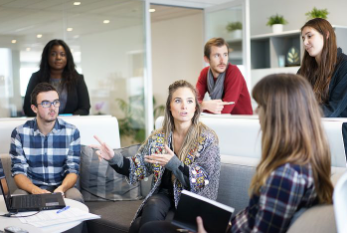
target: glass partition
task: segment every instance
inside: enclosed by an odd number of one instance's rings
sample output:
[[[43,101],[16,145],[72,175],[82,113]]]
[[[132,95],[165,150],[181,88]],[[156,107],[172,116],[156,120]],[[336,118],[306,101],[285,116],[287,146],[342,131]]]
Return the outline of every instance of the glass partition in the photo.
[[[221,37],[225,39],[229,45],[230,49],[229,57],[229,61],[233,64],[238,65],[243,65],[242,50],[242,25],[243,19],[242,15],[243,11],[241,6],[234,6],[236,7],[231,7],[221,10],[207,13],[206,21],[207,39],[215,37]]]
[[[121,132],[124,136],[133,139],[144,140],[146,126],[144,100],[144,77],[146,49],[145,44],[145,6],[143,1],[127,0],[114,1],[110,0],[86,0],[79,2],[74,2],[65,0],[47,1],[39,1],[35,0],[21,1],[9,0],[0,2],[0,117],[16,117],[23,116],[22,105],[28,82],[32,74],[38,71],[43,48],[51,39],[62,39],[68,44],[72,52],[78,73],[83,74],[89,91],[91,105],[90,114],[110,114],[115,116],[119,119]]]
[[[250,89],[250,62],[249,58],[250,53],[249,36],[249,23],[248,8],[249,0],[231,0],[230,2],[210,7],[205,9],[205,39],[206,41],[214,37],[223,37],[229,45],[229,62],[239,67],[245,78],[248,86]]]

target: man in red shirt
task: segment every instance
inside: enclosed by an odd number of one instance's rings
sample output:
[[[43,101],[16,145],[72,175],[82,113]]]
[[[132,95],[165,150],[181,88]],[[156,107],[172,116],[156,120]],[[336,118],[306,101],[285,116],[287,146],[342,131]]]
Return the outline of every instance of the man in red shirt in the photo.
[[[228,63],[229,47],[223,38],[211,38],[206,44],[204,50],[204,58],[205,62],[210,64],[210,66],[204,68],[201,72],[196,85],[196,88],[198,92],[198,99],[201,104],[202,110],[217,114],[223,113],[232,114],[245,114],[252,115],[253,113],[250,95],[248,91],[246,83],[243,76],[237,66]],[[212,100],[203,101],[206,92],[208,92]]]

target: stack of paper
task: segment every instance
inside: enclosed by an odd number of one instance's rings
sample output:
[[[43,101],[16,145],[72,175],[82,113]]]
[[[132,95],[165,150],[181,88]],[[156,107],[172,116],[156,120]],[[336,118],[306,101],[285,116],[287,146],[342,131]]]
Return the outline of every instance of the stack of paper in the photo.
[[[77,208],[70,208],[62,212],[58,213],[57,214],[57,210],[53,210],[43,211],[35,215],[28,217],[19,217],[22,216],[28,215],[28,213],[18,214],[19,220],[23,223],[24,223],[30,224],[36,227],[43,227],[70,222],[77,221],[82,221],[87,220],[96,219],[100,218],[100,216],[83,211]]]

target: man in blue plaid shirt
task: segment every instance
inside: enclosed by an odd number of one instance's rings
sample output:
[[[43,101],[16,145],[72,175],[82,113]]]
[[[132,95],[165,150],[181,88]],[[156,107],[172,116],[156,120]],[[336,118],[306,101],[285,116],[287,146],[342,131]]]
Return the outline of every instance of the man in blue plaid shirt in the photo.
[[[31,95],[31,108],[36,114],[36,118],[28,121],[23,125],[19,126],[13,130],[11,137],[11,143],[10,154],[12,161],[12,175],[19,189],[14,192],[18,194],[28,194],[26,193],[38,194],[54,192],[60,192],[66,197],[83,202],[82,196],[78,189],[74,187],[78,178],[80,157],[80,133],[76,127],[58,118],[60,102],[58,93],[54,87],[48,83],[41,83],[36,86]]]

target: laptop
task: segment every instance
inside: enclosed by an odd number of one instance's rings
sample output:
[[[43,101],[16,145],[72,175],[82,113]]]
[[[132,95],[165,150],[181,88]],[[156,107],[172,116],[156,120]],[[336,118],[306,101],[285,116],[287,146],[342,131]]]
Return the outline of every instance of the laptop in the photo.
[[[5,202],[8,212],[13,213],[29,211],[51,210],[52,209],[60,209],[66,206],[63,197],[61,193],[37,194],[22,195],[12,196],[11,195],[2,164],[1,159],[0,160],[0,185],[1,189]]]

